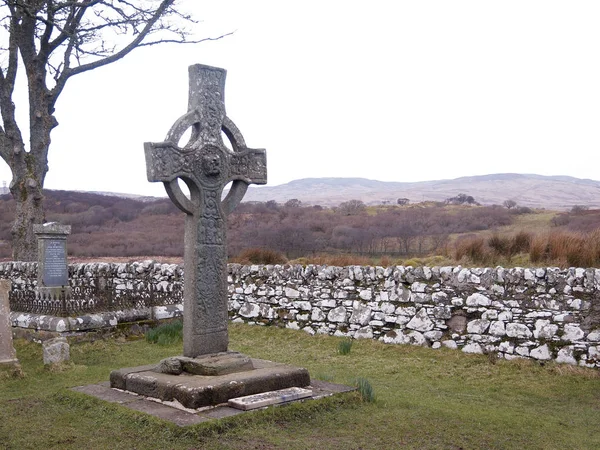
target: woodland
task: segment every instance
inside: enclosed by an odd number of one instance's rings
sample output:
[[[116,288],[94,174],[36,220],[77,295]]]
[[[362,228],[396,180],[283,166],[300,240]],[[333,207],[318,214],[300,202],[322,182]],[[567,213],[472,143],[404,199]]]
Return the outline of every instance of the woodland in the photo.
[[[228,219],[228,254],[230,261],[250,263],[284,263],[288,262],[344,265],[353,264],[414,264],[513,265],[540,264],[562,266],[594,266],[600,263],[600,211],[577,207],[568,212],[556,212],[519,207],[515,204],[480,206],[472,197],[461,194],[444,202],[367,206],[357,199],[345,202],[334,208],[326,208],[316,205],[306,206],[294,199],[281,204],[274,201],[241,203]],[[175,207],[168,198],[138,199],[82,192],[44,190],[46,221],[54,221],[73,227],[68,240],[69,259],[106,259],[123,260],[183,258],[184,214]],[[0,260],[11,260],[11,228],[15,212],[15,203],[11,195],[0,195]]]

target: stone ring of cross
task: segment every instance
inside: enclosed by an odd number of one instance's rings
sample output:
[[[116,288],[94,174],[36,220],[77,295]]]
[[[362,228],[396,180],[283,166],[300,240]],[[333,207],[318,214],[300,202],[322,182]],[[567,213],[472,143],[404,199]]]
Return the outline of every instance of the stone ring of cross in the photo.
[[[165,141],[171,143],[179,142],[187,130],[191,128],[191,135],[183,150],[194,151],[201,139],[201,120],[197,111],[193,110],[180,117],[173,125],[167,134]],[[220,144],[204,145],[202,158],[196,172],[203,173],[207,176],[217,176],[219,181],[224,178],[220,164],[220,160],[213,159],[220,154],[219,149],[223,152],[230,153],[222,142]],[[183,192],[177,178],[163,183],[170,198],[180,209],[189,214],[193,212],[198,206],[193,200],[194,190],[186,178],[182,178],[190,190],[193,199],[188,198]],[[227,215],[240,203],[247,190],[251,180],[235,179],[232,183],[229,191],[220,204]],[[230,142],[234,153],[241,153],[247,150],[243,136],[235,124],[225,115],[221,129]],[[230,180],[224,180],[223,186]]]

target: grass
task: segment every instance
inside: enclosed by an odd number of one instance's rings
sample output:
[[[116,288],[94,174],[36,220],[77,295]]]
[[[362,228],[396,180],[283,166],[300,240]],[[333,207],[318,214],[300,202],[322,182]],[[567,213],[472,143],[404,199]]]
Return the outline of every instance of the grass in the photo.
[[[549,364],[544,366],[523,360],[509,362],[501,360],[492,365],[486,355],[467,355],[447,349],[432,350],[419,347],[386,345],[370,340],[354,341],[351,354],[340,356],[337,345],[340,339],[327,336],[310,336],[300,331],[237,324],[230,326],[230,348],[253,356],[307,367],[313,375],[350,385],[363,378],[377,395],[377,402],[362,401],[357,394],[266,410],[184,428],[180,428],[152,417],[70,391],[68,387],[106,381],[111,370],[154,362],[181,353],[181,344],[158,346],[144,341],[107,340],[71,344],[71,363],[54,372],[43,367],[41,345],[18,340],[15,344],[25,377],[0,380],[0,448],[15,449],[41,448],[81,449],[164,449],[277,449],[336,448],[493,449],[519,448],[536,449],[600,449],[600,378],[595,370]]]
[[[183,325],[180,319],[172,322],[162,324],[155,328],[153,328],[147,331],[145,337],[147,342],[164,346],[176,344],[183,341]]]

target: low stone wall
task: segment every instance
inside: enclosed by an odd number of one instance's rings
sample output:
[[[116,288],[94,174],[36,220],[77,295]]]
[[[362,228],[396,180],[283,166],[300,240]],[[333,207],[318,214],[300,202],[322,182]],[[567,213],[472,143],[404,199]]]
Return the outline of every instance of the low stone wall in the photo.
[[[311,334],[319,333],[356,338],[373,338],[384,342],[455,348],[467,353],[491,353],[507,359],[522,357],[600,368],[600,269],[519,268],[507,269],[447,267],[397,267],[263,266],[242,266],[231,263],[229,267],[230,317],[232,321],[256,324],[272,324],[305,331]],[[146,262],[129,264],[90,264],[70,266],[70,275],[98,279],[93,275],[102,272],[104,277],[116,277],[114,285],[123,291],[161,284],[166,288],[182,285],[183,276],[182,267]],[[10,278],[18,288],[35,285],[35,268],[28,263],[0,263],[0,277]]]

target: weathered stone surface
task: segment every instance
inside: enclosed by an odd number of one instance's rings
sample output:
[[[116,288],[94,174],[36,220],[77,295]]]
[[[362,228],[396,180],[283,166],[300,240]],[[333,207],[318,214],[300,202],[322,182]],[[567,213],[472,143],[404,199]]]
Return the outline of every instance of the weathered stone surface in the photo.
[[[545,344],[532,350],[531,351],[529,355],[530,356],[535,359],[542,360],[549,360],[553,357],[547,345]]]
[[[192,409],[224,403],[233,398],[292,387],[305,387],[311,384],[307,369],[262,360],[252,359],[254,369],[246,371],[217,376],[207,376],[195,375],[191,376],[175,375],[153,372],[154,366],[145,366],[138,368],[121,369],[111,372],[111,387],[122,389],[139,394],[167,401],[176,400],[184,406]]]
[[[11,282],[8,280],[0,280],[0,364],[8,364],[13,365],[18,363],[16,353],[13,344],[12,328],[10,323],[9,292],[11,288]]]
[[[231,399],[228,402],[229,405],[237,409],[246,410],[256,409],[272,405],[286,403],[292,401],[310,397],[312,396],[312,390],[295,387],[272,391]]]
[[[433,321],[429,318],[425,309],[426,308],[421,308],[411,320],[407,323],[406,328],[421,332],[429,331],[433,329],[435,325]]]
[[[164,143],[144,143],[148,180],[152,182],[163,182],[171,200],[186,214],[184,263],[186,276],[184,290],[184,356],[190,357],[227,351],[228,342],[227,323],[228,317],[227,298],[226,217],[242,199],[250,183],[265,184],[267,180],[265,149],[256,150],[247,148],[239,131],[225,114],[224,95],[226,70],[202,65],[194,65],[189,67],[189,111],[176,122],[167,135]],[[191,126],[195,131],[185,149],[179,148],[178,144],[184,133]],[[189,199],[183,192],[178,183],[178,179],[185,179],[191,195]],[[233,152],[223,143],[222,132],[232,141]],[[221,192],[228,182],[232,184],[227,196],[221,201]],[[247,314],[256,313],[254,309]]]
[[[66,338],[62,337],[59,337],[42,342],[43,352],[43,361],[45,365],[54,364],[65,362],[70,359],[70,347],[68,343]]]

